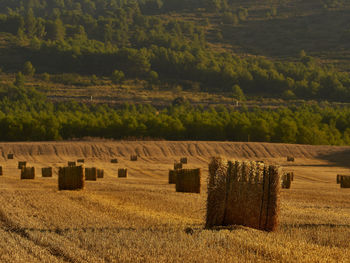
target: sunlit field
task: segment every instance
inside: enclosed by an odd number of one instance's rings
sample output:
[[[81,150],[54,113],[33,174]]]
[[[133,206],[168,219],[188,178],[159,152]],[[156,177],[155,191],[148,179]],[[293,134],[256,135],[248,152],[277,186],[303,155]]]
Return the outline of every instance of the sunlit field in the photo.
[[[350,147],[308,146],[273,144],[213,142],[96,142],[4,143],[0,144],[1,159],[4,175],[0,177],[0,262],[350,262],[350,189],[341,189],[336,182],[336,175],[350,173],[349,169],[342,163],[349,158]],[[230,159],[249,160],[261,160],[282,166],[285,171],[293,171],[295,175],[291,189],[282,189],[281,200],[280,226],[277,232],[268,233],[240,226],[230,226],[209,230],[205,229],[206,181],[210,157],[219,155]],[[87,181],[84,191],[57,191],[57,167],[66,165],[67,161],[75,161],[79,158],[85,158],[85,167],[105,168],[105,177],[95,182]],[[172,169],[174,161],[186,156],[190,162],[185,167],[202,169],[202,183],[201,194],[176,193],[174,185],[168,185],[168,170]],[[36,166],[36,180],[20,180],[20,172],[17,168],[17,161],[27,160],[29,166]],[[41,167],[54,166],[54,176],[50,178],[41,178]],[[129,178],[117,178],[117,169],[126,167],[129,171]],[[139,154],[138,162],[130,162],[130,154]],[[292,163],[286,161],[286,155],[295,155],[296,161]],[[11,152],[15,155],[14,161],[4,158]],[[118,158],[119,164],[110,163],[110,158]]]

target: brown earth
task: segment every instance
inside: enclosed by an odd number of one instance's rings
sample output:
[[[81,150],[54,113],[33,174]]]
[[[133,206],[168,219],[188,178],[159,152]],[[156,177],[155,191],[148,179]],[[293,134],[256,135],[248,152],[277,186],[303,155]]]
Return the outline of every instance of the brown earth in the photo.
[[[340,189],[336,182],[336,173],[350,174],[347,161],[350,157],[350,147],[315,146],[260,143],[142,141],[122,142],[36,142],[0,143],[0,163],[3,167],[4,175],[0,177],[0,262],[258,262],[348,262],[350,255],[350,189]],[[230,159],[251,160],[262,160],[280,165],[286,170],[295,172],[295,179],[290,190],[282,190],[280,229],[274,233],[267,233],[242,227],[234,226],[217,231],[204,230],[207,164],[211,156],[219,155]],[[94,182],[87,182],[85,191],[57,191],[57,167],[84,157],[86,167],[94,166],[105,169],[105,178]],[[180,157],[188,157],[188,168],[203,168],[202,194],[190,194],[176,193],[173,185],[167,183],[168,171]],[[16,162],[23,160],[36,167],[37,176],[36,180],[20,180]],[[42,178],[40,167],[54,166],[54,178]],[[117,168],[128,167],[129,177],[125,179],[117,178]],[[286,162],[286,155],[294,156],[297,160],[293,163]],[[128,159],[133,154],[139,155],[138,162],[132,162]],[[15,160],[6,160],[7,153],[14,153]],[[110,164],[111,158],[118,158],[119,164]]]

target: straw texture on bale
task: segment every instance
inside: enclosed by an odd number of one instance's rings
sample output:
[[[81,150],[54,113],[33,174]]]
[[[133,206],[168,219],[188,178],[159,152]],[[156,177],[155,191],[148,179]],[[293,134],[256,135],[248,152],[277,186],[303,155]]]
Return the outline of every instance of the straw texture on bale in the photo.
[[[86,161],[83,159],[78,159],[77,162],[80,163],[84,163]]]
[[[200,180],[201,176],[201,169],[178,169],[180,170],[176,170],[176,192],[201,193],[200,192],[200,188],[201,184]]]
[[[111,163],[118,163],[118,159],[111,159]]]
[[[76,166],[76,162],[74,161],[68,161],[68,167],[72,167]]]
[[[90,181],[96,181],[97,179],[97,168],[95,167],[91,167],[93,168],[85,168],[85,180]]]
[[[42,168],[42,177],[52,177],[53,173],[52,167],[45,167],[47,168]]]
[[[1,165],[0,167],[0,176],[4,175],[3,174],[3,169]]]
[[[220,158],[212,158],[209,167],[208,190],[207,204],[206,227],[209,228],[214,226],[231,225],[242,225],[267,231],[272,231],[276,230],[278,223],[279,206],[280,184],[280,173],[277,166],[267,166],[262,163],[250,162],[226,161]]]
[[[21,172],[21,179],[35,179],[35,168],[33,167],[22,167]]]
[[[118,177],[121,178],[126,178],[128,174],[128,172],[127,168],[119,168],[118,171]]]
[[[138,156],[136,155],[131,155],[130,158],[131,161],[137,161],[138,160]]]
[[[19,161],[18,164],[18,169],[22,169],[22,167],[26,167],[27,162],[25,161]]]
[[[7,157],[7,159],[13,159],[14,158],[14,154],[8,154]]]
[[[290,162],[294,162],[295,160],[296,159],[292,156],[287,156],[287,161]]]
[[[97,169],[97,178],[104,178],[104,169]]]
[[[285,189],[290,189],[291,185],[292,177],[292,173],[284,173],[282,176],[282,188]]]
[[[187,157],[183,157],[181,158],[180,159],[180,163],[185,164],[189,163],[188,162]]]
[[[168,179],[169,184],[176,184],[176,171],[174,170],[169,170],[169,174]]]
[[[340,187],[343,188],[350,188],[350,176],[348,176],[342,175],[340,178]]]
[[[71,167],[61,167],[59,168],[58,181],[58,189],[61,190],[73,190],[84,189],[85,185],[85,171],[84,166],[73,166]]]

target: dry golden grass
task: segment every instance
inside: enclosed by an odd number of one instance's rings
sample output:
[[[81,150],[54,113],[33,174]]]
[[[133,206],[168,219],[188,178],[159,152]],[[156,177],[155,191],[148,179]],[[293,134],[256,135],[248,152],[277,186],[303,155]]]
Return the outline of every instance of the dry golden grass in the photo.
[[[349,149],[342,147],[309,147],[290,145],[228,143],[160,142],[70,143],[48,143],[0,144],[2,151],[12,150],[15,154],[15,160],[1,159],[5,175],[0,178],[0,262],[273,262],[348,262],[350,257],[350,189],[341,189],[335,182],[335,174],[347,174],[350,170],[317,157],[321,152],[339,154]],[[280,227],[277,232],[269,233],[238,226],[234,226],[213,230],[204,230],[205,215],[207,163],[210,155],[216,155],[221,153],[226,157],[256,160],[261,159],[283,165],[285,170],[294,172],[293,188],[281,192],[281,208]],[[86,165],[105,169],[105,178],[95,182],[88,181],[84,191],[57,191],[57,168],[76,156],[84,156]],[[202,167],[202,194],[176,193],[173,185],[168,185],[168,172],[177,156],[191,156],[188,168]],[[48,166],[54,167],[54,178],[38,178],[28,181],[19,180],[16,157],[25,158],[38,169]],[[128,167],[129,175],[127,179],[117,179],[117,167]],[[296,163],[286,163],[285,154],[292,154],[297,157]],[[139,162],[130,162],[130,154],[140,154]],[[118,156],[119,164],[110,164],[111,156]]]

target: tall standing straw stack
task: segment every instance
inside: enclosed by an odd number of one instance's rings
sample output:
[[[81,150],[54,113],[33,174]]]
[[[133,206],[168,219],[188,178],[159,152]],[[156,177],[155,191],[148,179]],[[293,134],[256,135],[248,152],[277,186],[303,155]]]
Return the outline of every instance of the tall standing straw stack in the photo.
[[[126,178],[128,174],[128,172],[127,168],[119,168],[118,171],[118,177],[121,178]]]
[[[85,171],[84,166],[73,166],[71,167],[61,167],[59,168],[58,179],[58,189],[61,190],[73,190],[84,189],[85,185]]]
[[[21,172],[21,179],[34,179],[35,177],[35,168],[33,167],[22,167]]]
[[[231,225],[242,225],[267,231],[272,231],[276,230],[278,224],[280,185],[280,175],[279,168],[276,166],[253,162],[226,161],[220,158],[212,158],[209,166],[208,191],[207,206],[206,227],[209,228],[214,226]]]
[[[21,168],[26,167],[27,162],[25,161],[19,161],[18,164],[18,169],[23,169]]]
[[[3,169],[1,165],[0,167],[0,176],[4,175],[3,174]]]
[[[176,192],[201,193],[200,192],[200,188],[201,184],[200,180],[201,176],[201,169],[178,169],[180,170],[175,170],[176,174]]]
[[[291,185],[292,177],[292,173],[291,173],[287,172],[289,173],[284,173],[282,176],[282,188],[285,189],[290,189]]]
[[[104,169],[97,169],[97,178],[104,178]]]
[[[96,181],[97,179],[97,168],[95,167],[91,167],[93,168],[85,168],[85,180],[90,181]]]
[[[169,184],[176,184],[176,171],[174,170],[169,170],[169,174],[168,179]]]
[[[42,177],[52,177],[53,173],[52,167],[45,167],[47,168],[42,168]]]
[[[138,160],[138,156],[136,155],[131,155],[130,158],[131,161],[137,161]]]
[[[340,183],[340,187],[343,188],[350,188],[350,176],[348,176],[342,175],[341,178]]]

